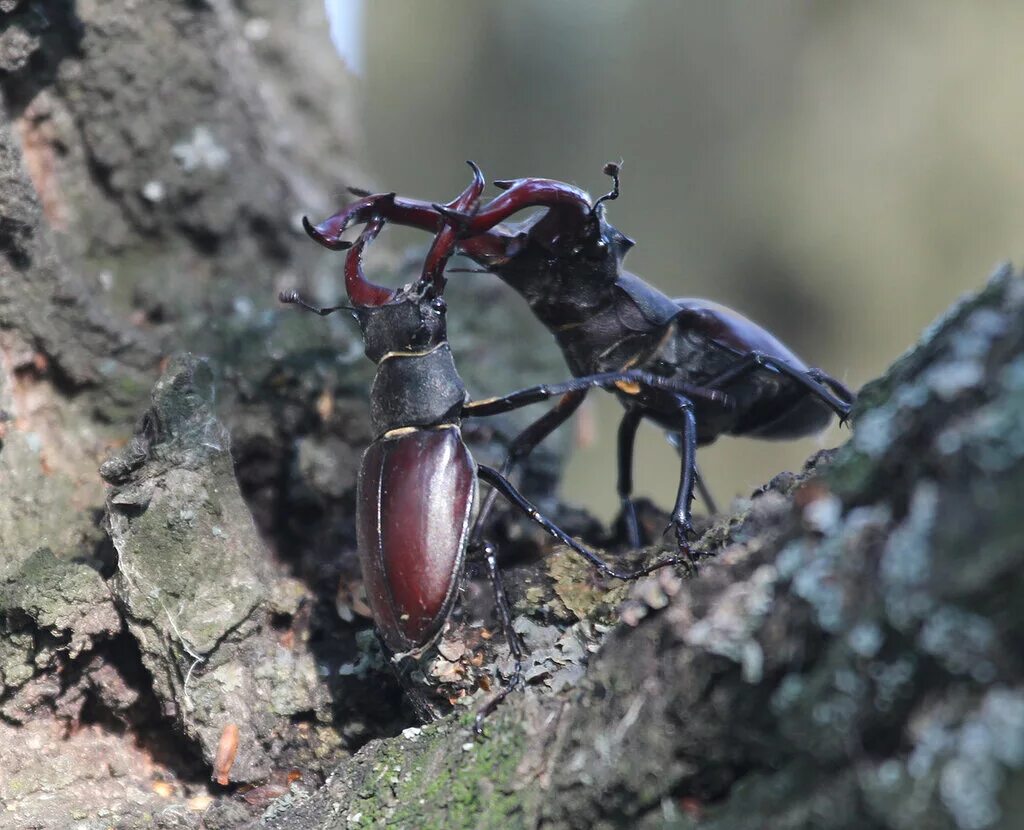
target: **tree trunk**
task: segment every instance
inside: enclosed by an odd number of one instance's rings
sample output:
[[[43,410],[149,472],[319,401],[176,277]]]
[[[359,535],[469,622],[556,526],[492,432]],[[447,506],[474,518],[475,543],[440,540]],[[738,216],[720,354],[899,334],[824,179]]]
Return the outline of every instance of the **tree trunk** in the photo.
[[[276,290],[299,283],[333,298],[339,261],[307,242],[297,219],[335,210],[342,186],[359,178],[354,86],[325,44],[322,4],[251,0],[162,3],[0,0],[0,802],[0,828],[134,827],[277,828],[419,827],[1014,828],[1024,807],[1024,704],[1020,671],[1022,527],[1016,506],[1024,453],[1023,281],[1005,268],[863,392],[850,442],[796,476],[785,473],[702,536],[700,575],[666,573],[625,588],[597,580],[564,551],[513,523],[498,527],[520,630],[529,645],[528,692],[508,698],[476,742],[466,723],[509,662],[475,572],[440,649],[398,680],[379,652],[361,598],[352,524],[356,462],[370,437],[365,395],[369,375],[357,338],[345,325],[275,310]],[[498,285],[451,281],[453,318],[466,317],[457,350],[473,394],[499,393],[566,372],[516,335],[518,323]],[[528,484],[565,528],[593,543],[608,541],[594,520],[551,499],[558,453],[539,455]],[[478,460],[494,462],[513,423],[467,432]],[[411,689],[424,710],[464,712],[419,729],[402,697]]]

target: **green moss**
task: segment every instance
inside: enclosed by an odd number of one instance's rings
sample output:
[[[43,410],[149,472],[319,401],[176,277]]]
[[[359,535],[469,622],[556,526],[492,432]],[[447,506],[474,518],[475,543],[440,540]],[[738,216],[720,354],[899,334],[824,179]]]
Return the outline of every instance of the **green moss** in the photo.
[[[548,558],[548,570],[554,582],[554,591],[565,607],[579,619],[590,619],[598,622],[611,623],[617,620],[616,610],[627,595],[629,585],[616,580],[599,578],[595,573],[594,567],[564,547],[552,553]]]
[[[840,448],[832,464],[827,467],[824,477],[833,492],[842,497],[851,497],[870,488],[879,466],[865,454],[857,451],[850,442]]]
[[[521,725],[500,712],[489,724],[488,737],[476,741],[469,732],[470,717],[425,729],[414,739],[399,739],[381,743],[357,790],[359,796],[341,808],[352,827],[415,827],[424,830],[458,830],[462,828],[514,828],[526,825],[522,813],[522,795],[518,790],[517,773],[526,741]]]

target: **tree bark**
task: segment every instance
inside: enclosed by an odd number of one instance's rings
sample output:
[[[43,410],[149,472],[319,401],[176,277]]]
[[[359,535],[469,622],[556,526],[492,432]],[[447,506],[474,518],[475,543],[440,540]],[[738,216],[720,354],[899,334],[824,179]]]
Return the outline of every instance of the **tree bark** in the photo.
[[[519,629],[529,645],[528,689],[499,707],[482,742],[470,737],[468,717],[509,665],[475,573],[441,647],[398,682],[379,652],[360,599],[352,524],[356,462],[370,437],[364,396],[369,373],[352,330],[273,308],[277,289],[298,283],[333,295],[339,263],[304,239],[297,217],[335,210],[341,185],[361,180],[353,84],[329,51],[308,48],[326,29],[321,3],[0,0],[0,801],[0,827],[244,827],[259,819],[270,828],[414,827],[1013,828],[1024,810],[1020,584],[1024,529],[1017,506],[1024,467],[1024,287],[1008,267],[956,308],[861,396],[851,440],[798,475],[782,474],[735,513],[705,528],[700,574],[666,573],[625,588],[598,580],[564,551],[513,523],[499,529]],[[565,375],[556,353],[520,341],[515,303],[503,304],[501,287],[453,280],[449,291],[467,385],[481,396]],[[551,499],[557,452],[533,466],[532,487],[563,526],[593,543],[609,540],[594,520]],[[494,463],[512,423],[468,431],[478,460]],[[423,707],[463,712],[419,729],[401,700],[403,688],[423,698]]]
[[[123,827],[160,826],[240,826],[298,770],[311,782],[372,737],[395,733],[410,722],[400,691],[376,649],[361,602],[352,518],[357,459],[371,437],[366,406],[369,366],[347,321],[311,319],[277,306],[277,290],[293,285],[334,300],[341,262],[307,240],[298,219],[336,211],[346,184],[368,184],[359,167],[355,85],[328,45],[322,2],[280,4],[264,0],[159,3],[4,0],[0,4],[0,770],[0,827],[66,828],[79,819]],[[500,392],[563,373],[554,355],[502,362],[520,322],[494,299],[497,288],[481,283],[454,289],[456,301],[485,309],[459,332],[461,343],[482,358],[464,373],[478,395]],[[507,424],[468,433],[482,459],[497,463]],[[550,451],[533,468],[534,492],[551,493],[557,465]]]

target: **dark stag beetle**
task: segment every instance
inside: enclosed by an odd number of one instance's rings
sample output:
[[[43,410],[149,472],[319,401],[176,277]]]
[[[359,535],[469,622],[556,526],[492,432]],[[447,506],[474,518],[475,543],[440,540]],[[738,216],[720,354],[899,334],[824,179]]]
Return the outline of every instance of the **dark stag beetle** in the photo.
[[[308,304],[294,290],[281,293],[280,300],[325,315],[341,309],[352,312],[361,327],[367,357],[378,365],[370,394],[370,413],[375,438],[363,456],[358,479],[356,526],[362,572],[373,616],[385,646],[397,656],[420,653],[437,640],[455,602],[464,570],[479,479],[487,483],[562,544],[567,545],[607,575],[627,581],[683,560],[675,556],[629,572],[611,566],[544,517],[499,471],[475,463],[461,437],[462,418],[494,415],[589,388],[633,384],[664,394],[710,399],[727,405],[724,393],[704,390],[635,370],[579,377],[562,384],[530,387],[499,398],[470,401],[456,368],[446,335],[446,304],[442,297],[445,265],[455,250],[458,234],[452,225],[439,225],[419,282],[394,290],[370,283],[362,273],[361,254],[385,224],[382,218],[367,214],[366,227],[345,258],[345,283],[352,304],[320,309]],[[510,612],[500,578],[493,545],[481,542],[501,621],[516,666],[509,683],[478,715],[477,732],[484,718],[521,680],[522,647],[512,627]],[[473,182],[449,207],[456,212],[473,207],[485,183],[476,170]]]
[[[681,407],[680,402],[637,385],[617,384],[614,390],[627,411],[618,430],[618,490],[629,541],[634,548],[642,542],[632,495],[633,442],[641,419],[648,418],[676,435],[682,459],[680,482],[671,520],[680,549],[688,551],[687,538],[691,531],[690,507],[695,483],[701,485],[696,468],[696,449],[723,434],[771,439],[792,439],[824,429],[834,412],[843,424],[848,418],[855,395],[835,378],[808,366],[770,332],[732,310],[702,299],[673,299],[621,267],[634,242],[605,220],[605,203],[619,197],[619,164],[608,164],[603,171],[613,179],[613,190],[592,203],[583,190],[556,180],[533,178],[494,182],[504,192],[477,210],[357,191],[358,200],[319,225],[305,224],[310,237],[332,250],[347,246],[340,236],[350,224],[374,216],[437,233],[444,221],[458,227],[458,250],[515,289],[554,336],[573,375],[579,377],[638,368],[667,379],[727,392],[731,407],[703,395]],[[512,444],[501,474],[508,476],[519,461],[579,407],[590,387],[566,392],[555,407],[521,433]],[[515,214],[530,207],[547,209],[517,225],[503,224]],[[495,501],[491,495],[481,511],[481,527]],[[701,490],[713,513],[715,509],[705,488]]]

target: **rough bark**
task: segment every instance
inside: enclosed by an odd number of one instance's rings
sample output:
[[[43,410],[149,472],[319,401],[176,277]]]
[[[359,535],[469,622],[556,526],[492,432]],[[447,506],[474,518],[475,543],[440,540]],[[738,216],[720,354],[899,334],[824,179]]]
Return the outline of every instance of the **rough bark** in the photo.
[[[286,785],[291,769],[313,781],[337,758],[410,722],[395,681],[380,660],[359,595],[352,523],[356,462],[370,437],[366,406],[369,366],[347,321],[311,319],[276,306],[277,289],[295,284],[333,299],[340,262],[308,241],[297,222],[302,213],[321,215],[338,207],[345,183],[367,184],[358,167],[354,85],[327,44],[322,3],[280,4],[261,0],[159,3],[9,0],[0,3],[0,770],[0,827],[135,826],[240,826]],[[561,373],[554,351],[505,364],[503,349],[521,323],[499,312],[492,286],[457,287],[461,302],[487,309],[455,335],[492,364],[466,367],[469,386],[484,396]],[[224,787],[209,784],[222,738],[238,729],[238,750]],[[550,493],[557,467],[550,452],[534,468],[535,492]],[[472,431],[481,457],[495,463],[500,449],[494,427]],[[170,357],[185,348],[207,357]]]
[[[332,200],[310,171],[302,171],[296,135],[311,136],[336,164],[331,174],[344,176],[353,154],[350,131],[327,132],[340,112],[351,113],[351,87],[346,98],[343,74],[311,60],[306,81],[315,84],[330,73],[335,109],[320,100],[280,101],[260,79],[274,77],[277,62],[272,49],[252,45],[252,17],[228,3],[80,3],[40,0],[8,4],[0,21],[0,216],[0,356],[0,405],[10,422],[4,463],[12,492],[45,493],[40,503],[3,511],[0,526],[9,554],[49,543],[54,549],[101,540],[95,528],[104,497],[94,469],[144,407],[162,355],[183,343],[211,352],[225,341],[217,323],[234,323],[232,336],[254,335],[254,311],[271,303],[275,283],[313,269],[314,254],[295,223],[300,210],[325,210]],[[62,515],[63,527],[55,531],[44,515]],[[297,18],[310,26],[311,2]],[[283,29],[299,38],[299,26]]]

